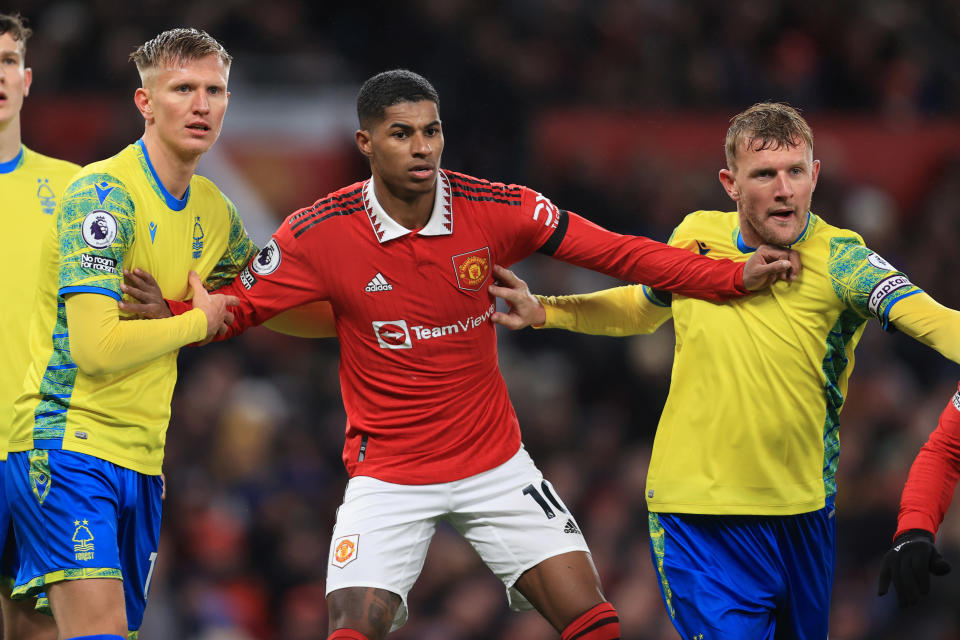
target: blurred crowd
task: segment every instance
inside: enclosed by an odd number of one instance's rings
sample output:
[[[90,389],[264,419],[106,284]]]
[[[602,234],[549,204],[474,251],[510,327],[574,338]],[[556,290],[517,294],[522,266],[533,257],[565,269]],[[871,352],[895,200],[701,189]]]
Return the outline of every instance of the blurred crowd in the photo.
[[[760,99],[787,100],[809,115],[842,112],[879,120],[921,121],[960,114],[960,8],[954,0],[777,1],[532,0],[317,3],[290,0],[189,3],[184,0],[23,0],[18,7],[38,31],[27,52],[41,96],[101,93],[126,100],[137,80],[125,58],[134,45],[170,26],[198,26],[222,40],[235,57],[233,92],[266,92],[292,87],[354,86],[381,69],[407,65],[431,78],[440,93],[447,143],[444,166],[485,177],[531,185],[559,204],[615,229],[665,239],[684,213],[703,208],[731,208],[712,171],[695,174],[658,170],[630,185],[608,185],[602,175],[563,179],[548,175],[531,161],[528,127],[545,110],[558,105],[671,112],[690,109],[731,115]],[[324,576],[330,533],[346,480],[340,457],[345,419],[339,394],[337,342],[297,340],[257,329],[227,344],[183,351],[166,456],[167,494],[161,545],[142,640],[312,640],[325,638]],[[671,640],[677,637],[664,612],[649,555],[643,488],[652,440],[669,381],[673,336],[669,324],[652,336],[616,340],[539,330],[500,334],[501,361],[529,451],[579,520],[628,640]],[[960,638],[960,507],[948,516],[938,538],[956,573],[935,581],[933,598],[913,611],[899,612],[892,597],[876,598],[876,575],[895,528],[898,499],[910,463],[955,387],[960,368],[899,334],[885,335],[873,321],[862,339],[842,418],[838,508],[840,532],[831,639]],[[960,149],[928,175],[925,196],[905,206],[878,187],[842,182],[824,166],[813,209],[831,223],[860,231],[867,243],[942,303],[960,309],[958,207],[960,200]],[[420,580],[410,595],[410,621],[391,638],[425,640],[537,640],[558,637],[538,615],[507,612],[503,588],[453,530],[440,526]],[[593,290],[614,282],[537,256],[516,267],[535,291],[552,294]]]

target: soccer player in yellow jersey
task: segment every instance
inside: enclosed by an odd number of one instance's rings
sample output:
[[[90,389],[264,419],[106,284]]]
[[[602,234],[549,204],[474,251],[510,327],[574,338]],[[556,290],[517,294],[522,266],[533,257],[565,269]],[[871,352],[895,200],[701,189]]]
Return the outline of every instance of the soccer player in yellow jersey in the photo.
[[[205,294],[201,279],[210,287],[230,281],[256,252],[231,202],[207,179],[193,175],[200,157],[218,139],[227,105],[230,56],[215,38],[194,29],[175,29],[160,34],[132,53],[143,83],[133,98],[146,123],[143,137],[114,156],[83,168],[61,196],[55,225],[45,237],[29,344],[31,360],[14,413],[6,475],[9,502],[22,555],[13,596],[31,596],[45,589],[62,640],[78,638],[134,639],[141,623],[158,543],[162,484],[160,476],[178,348],[225,330],[227,298]],[[189,293],[182,276],[190,270],[195,309],[181,316],[162,320],[121,319],[119,305],[123,269],[150,269],[165,297],[183,300]]]
[[[26,42],[32,32],[18,15],[0,14],[0,210],[7,226],[16,225],[18,241],[8,243],[6,250],[11,264],[16,265],[23,277],[2,279],[0,296],[10,308],[18,311],[4,315],[4,329],[0,336],[0,350],[4,358],[0,373],[0,469],[6,465],[7,447],[13,414],[12,405],[22,389],[24,373],[31,358],[27,346],[28,323],[35,296],[40,242],[55,224],[55,210],[60,194],[79,166],[36,153],[22,144],[20,112],[32,81],[32,70],[25,66]],[[15,544],[2,474],[0,474],[0,604],[3,614],[4,637],[10,640],[53,640],[58,633],[51,617],[35,612],[33,599],[11,601],[9,596],[17,570],[18,553]]]
[[[677,339],[670,390],[655,438],[646,486],[652,556],[667,610],[681,637],[726,640],[782,638],[817,640],[826,639],[835,554],[835,474],[839,454],[838,421],[854,360],[854,349],[869,318],[876,318],[886,330],[894,327],[960,363],[960,313],[939,305],[891,264],[865,246],[859,234],[832,226],[809,210],[821,163],[813,158],[813,134],[793,107],[763,102],[734,117],[726,137],[727,168],[720,170],[720,182],[738,207],[735,212],[697,211],[687,216],[671,236],[670,244],[708,255],[743,260],[762,242],[791,248],[799,252],[804,268],[797,282],[778,282],[753,296],[718,304],[658,293],[638,284],[580,296],[535,299],[511,272],[497,272],[505,286],[491,289],[510,303],[512,310],[492,319],[515,329],[531,324],[595,334],[624,335],[652,332],[672,316]]]

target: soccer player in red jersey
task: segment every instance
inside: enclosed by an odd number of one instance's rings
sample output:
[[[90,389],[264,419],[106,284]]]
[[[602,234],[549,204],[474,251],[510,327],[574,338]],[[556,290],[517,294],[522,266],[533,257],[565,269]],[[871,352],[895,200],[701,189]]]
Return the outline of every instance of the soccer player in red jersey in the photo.
[[[335,525],[328,562],[327,593],[331,638],[380,639],[406,622],[406,597],[421,570],[436,523],[445,519],[460,531],[507,587],[509,603],[516,609],[535,607],[566,639],[605,640],[620,637],[616,611],[605,599],[579,525],[523,449],[517,420],[497,360],[493,297],[487,292],[494,264],[508,265],[537,252],[628,280],[711,300],[727,299],[793,275],[788,252],[766,248],[746,264],[706,258],[644,238],[614,234],[557,207],[546,197],[526,187],[494,183],[439,168],[444,142],[436,91],[424,78],[407,70],[392,70],[371,77],[359,91],[357,145],[370,162],[373,177],[340,190],[289,216],[272,238],[233,283],[218,292],[236,294],[240,299],[228,337],[294,307],[328,300],[341,346],[340,376],[347,421],[343,461],[351,478]],[[316,328],[315,335],[333,335],[329,326]]]
[[[936,533],[952,500],[960,475],[960,388],[941,413],[937,426],[919,452],[912,466],[902,494],[894,545],[884,558],[880,576],[878,594],[884,596],[893,582],[899,606],[904,607],[918,603],[929,591],[931,574],[941,576],[949,572],[951,568],[934,544]]]

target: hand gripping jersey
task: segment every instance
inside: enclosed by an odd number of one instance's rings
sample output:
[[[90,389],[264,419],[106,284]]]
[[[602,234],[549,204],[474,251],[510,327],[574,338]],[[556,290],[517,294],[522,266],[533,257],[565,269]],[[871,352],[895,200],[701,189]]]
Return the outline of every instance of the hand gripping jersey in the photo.
[[[30,317],[37,289],[36,275],[39,269],[39,257],[41,241],[55,224],[55,212],[60,196],[70,177],[80,169],[78,165],[39,154],[22,146],[17,156],[8,162],[0,164],[0,210],[6,229],[17,231],[10,238],[4,253],[11,272],[0,284],[0,297],[10,311],[4,314],[4,325],[0,337],[0,351],[3,355],[3,365],[0,369],[0,460],[5,460],[13,413],[13,403],[22,391],[24,375],[30,360],[27,337]]]
[[[176,350],[142,365],[106,375],[90,376],[79,370],[72,359],[63,296],[73,293],[95,293],[121,300],[122,269],[142,268],[153,275],[166,298],[180,300],[187,296],[186,273],[193,268],[212,287],[229,281],[257,250],[246,234],[233,204],[207,179],[194,175],[183,199],[174,198],[158,180],[141,140],[111,158],[86,166],[64,193],[56,226],[44,239],[37,308],[32,321],[30,347],[32,359],[22,395],[17,402],[10,450],[62,449],[86,453],[145,474],[160,474],[172,392],[176,378]]]
[[[854,361],[854,350],[868,318],[876,317],[885,328],[896,319],[898,328],[924,341],[919,327],[933,326],[940,317],[953,318],[957,313],[939,305],[909,281],[907,277],[869,249],[856,233],[834,227],[810,213],[807,226],[792,246],[800,253],[804,270],[796,283],[779,282],[755,295],[717,305],[675,295],[668,307],[647,287],[624,287],[590,295],[547,299],[547,325],[606,335],[651,332],[672,315],[677,340],[670,389],[656,434],[646,486],[649,511],[670,513],[784,515],[810,512],[824,507],[826,497],[836,494],[835,474],[839,453],[839,419]],[[701,211],[688,215],[673,234],[669,244],[713,256],[743,259],[752,250],[741,241],[737,212]],[[941,351],[956,360],[960,355],[954,346]]]
[[[493,264],[507,266],[539,250],[560,259],[620,277],[718,299],[741,294],[742,265],[726,261],[715,262],[643,238],[616,235],[560,209],[536,192],[521,186],[498,184],[443,170],[439,176],[433,212],[425,227],[412,232],[392,220],[377,201],[373,180],[351,185],[288,217],[270,241],[231,286],[221,291],[241,298],[229,336],[284,310],[320,299],[331,302],[340,344],[341,389],[348,419],[343,459],[350,476],[369,475],[388,482],[418,485],[456,480],[498,466],[518,451],[521,434],[497,362],[495,329],[489,319],[495,308],[488,290]]]

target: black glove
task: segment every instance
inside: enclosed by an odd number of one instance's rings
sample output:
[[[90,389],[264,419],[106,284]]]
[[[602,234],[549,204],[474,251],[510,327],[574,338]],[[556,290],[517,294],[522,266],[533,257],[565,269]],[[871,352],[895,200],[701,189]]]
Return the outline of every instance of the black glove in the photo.
[[[892,579],[897,595],[898,606],[902,608],[918,603],[922,597],[930,591],[930,574],[941,576],[949,573],[951,567],[944,559],[934,544],[934,536],[927,531],[919,529],[911,529],[898,536],[894,541],[894,546],[884,556],[878,587],[878,596],[886,595]]]

